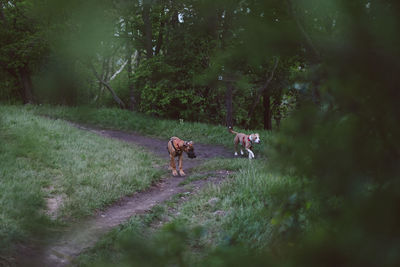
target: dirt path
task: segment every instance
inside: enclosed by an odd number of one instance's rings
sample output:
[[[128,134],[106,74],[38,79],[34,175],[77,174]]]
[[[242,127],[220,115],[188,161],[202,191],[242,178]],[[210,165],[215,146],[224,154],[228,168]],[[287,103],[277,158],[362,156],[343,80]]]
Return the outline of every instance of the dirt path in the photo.
[[[149,210],[155,205],[165,201],[174,195],[187,191],[185,186],[180,185],[187,177],[176,177],[168,176],[163,178],[157,183],[145,191],[136,193],[132,196],[124,198],[104,211],[99,213],[87,220],[71,226],[56,236],[40,249],[26,249],[23,256],[15,263],[19,266],[67,266],[71,264],[71,260],[77,256],[84,250],[91,247],[98,241],[100,237],[113,228],[126,221],[133,215],[143,213]],[[167,169],[169,156],[167,152],[166,147],[168,140],[146,137],[138,134],[111,130],[104,130],[75,124],[73,125],[83,130],[87,130],[108,138],[113,138],[141,146],[161,157],[166,159],[166,164],[162,167]],[[185,155],[184,164],[184,169],[187,175],[190,176],[192,168],[199,165],[206,159],[217,157],[232,157],[232,153],[226,149],[220,146],[207,145],[201,144],[195,144],[196,159],[188,159]],[[195,190],[199,190],[209,182],[218,182],[229,174],[227,171],[219,171],[209,175],[208,180],[201,180],[195,181],[190,184]]]

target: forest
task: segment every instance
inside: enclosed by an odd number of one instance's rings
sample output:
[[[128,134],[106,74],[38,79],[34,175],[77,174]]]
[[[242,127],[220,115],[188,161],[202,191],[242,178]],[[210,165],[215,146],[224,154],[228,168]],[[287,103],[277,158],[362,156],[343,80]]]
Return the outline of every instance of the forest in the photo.
[[[80,242],[88,245],[73,253],[72,264],[78,266],[251,266],[398,266],[400,262],[400,110],[397,105],[400,98],[400,2],[394,0],[117,0],[0,0],[0,266],[22,266],[29,257],[45,254],[44,249],[65,229],[112,208],[125,198],[168,180],[180,182],[176,194],[117,223],[99,235],[98,240]],[[194,141],[200,154],[196,160],[183,158],[188,170],[187,178],[181,181],[167,173],[166,145],[171,135]],[[254,144],[255,160],[233,156],[233,136],[228,131],[228,126],[239,132],[260,134],[261,144]],[[51,212],[50,203],[57,204],[57,211]]]

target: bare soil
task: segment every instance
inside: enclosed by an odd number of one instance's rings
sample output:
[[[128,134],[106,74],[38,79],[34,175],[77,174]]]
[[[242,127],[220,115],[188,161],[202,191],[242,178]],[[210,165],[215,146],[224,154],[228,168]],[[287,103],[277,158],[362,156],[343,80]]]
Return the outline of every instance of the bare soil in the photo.
[[[173,177],[171,174],[164,177],[145,191],[139,192],[125,197],[104,211],[100,211],[95,215],[87,220],[76,223],[68,227],[61,232],[54,234],[52,238],[45,243],[39,246],[22,247],[18,258],[13,260],[11,265],[20,266],[64,266],[73,265],[72,260],[83,251],[93,246],[99,239],[103,235],[115,227],[128,220],[131,216],[149,211],[152,207],[169,199],[174,195],[188,191],[187,186],[194,187],[196,192],[209,183],[220,183],[222,179],[229,175],[228,171],[221,170],[216,172],[208,173],[208,178],[194,181],[185,186],[180,184],[192,173],[192,168],[198,166],[207,159],[218,157],[231,158],[233,153],[221,146],[201,144],[195,143],[195,152],[198,158],[190,159],[185,156],[183,164],[186,175],[185,177]],[[165,158],[165,164],[161,167],[167,169],[169,162],[169,156],[166,148],[168,140],[148,137],[132,132],[125,132],[114,130],[107,130],[75,124],[73,125],[83,130],[87,130],[108,138],[114,138],[129,143],[133,143],[142,147],[160,157]],[[55,205],[55,200],[50,200],[50,205]],[[54,213],[54,206],[51,206],[52,212]]]

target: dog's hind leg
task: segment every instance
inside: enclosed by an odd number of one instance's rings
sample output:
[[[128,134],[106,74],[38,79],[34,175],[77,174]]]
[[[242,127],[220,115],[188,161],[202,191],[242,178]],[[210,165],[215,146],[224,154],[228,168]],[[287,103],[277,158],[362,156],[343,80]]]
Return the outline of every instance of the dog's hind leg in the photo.
[[[180,176],[185,176],[185,172],[184,174],[182,163],[183,159],[182,153],[179,157],[179,172]]]
[[[177,176],[178,174],[176,170],[176,166],[175,159],[173,155],[170,155],[170,169],[172,169],[172,174],[173,176]]]

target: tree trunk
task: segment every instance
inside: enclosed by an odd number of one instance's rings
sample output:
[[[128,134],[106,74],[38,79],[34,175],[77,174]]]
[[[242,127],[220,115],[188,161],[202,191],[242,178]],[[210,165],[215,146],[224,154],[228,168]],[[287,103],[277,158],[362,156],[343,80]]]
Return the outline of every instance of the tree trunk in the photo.
[[[134,111],[136,102],[135,99],[135,93],[133,81],[132,72],[132,48],[130,44],[130,42],[127,47],[127,54],[126,54],[128,77],[128,85],[130,97],[129,105],[129,109],[132,111]],[[130,41],[129,39],[128,43]]]
[[[99,97],[99,101],[101,98],[101,97],[104,85],[103,84],[99,82],[98,85]],[[104,74],[105,62],[105,58],[103,58],[102,65],[102,71],[100,75],[99,75],[102,80],[104,80]]]
[[[147,55],[147,58],[152,58],[153,54],[152,34],[152,25],[150,17],[150,6],[151,6],[149,2],[145,0],[143,0],[143,11],[142,15],[144,24],[145,47]]]
[[[231,127],[233,126],[233,108],[232,99],[233,85],[232,81],[227,81],[226,84],[226,94],[225,98],[226,108],[226,126]]]
[[[116,78],[117,75],[121,73],[126,65],[127,65],[128,61],[125,61],[117,71],[115,71],[115,73],[110,77],[109,81],[111,81]]]
[[[174,30],[177,26],[179,22],[178,17],[178,11],[176,6],[176,2],[178,1],[169,1],[169,4],[165,7],[169,10],[168,13],[168,17],[165,22],[164,24],[165,28],[165,34],[163,37],[163,43],[165,44],[163,48],[163,53],[164,55],[168,55],[170,51],[169,50],[169,49],[173,50],[174,48],[169,45],[170,43],[174,38],[175,31]]]
[[[7,22],[4,14],[3,7],[4,9],[3,5],[3,4],[4,3],[0,2],[0,19],[3,24],[3,27],[7,27]]]
[[[232,73],[231,66],[225,66],[226,72],[223,78],[225,80],[226,86],[225,105],[226,103],[226,124],[229,128],[233,126],[233,82],[234,82]],[[222,37],[221,44],[221,49],[226,49],[230,40],[232,36],[231,32],[233,12],[233,8],[227,8],[225,14],[224,20]]]
[[[264,93],[267,89],[274,76],[274,73],[277,67],[279,62],[279,58],[276,58],[272,71],[267,80],[263,86],[259,88],[254,97],[253,100],[251,107],[248,113],[248,118],[251,119],[258,103],[260,98]]]
[[[282,116],[281,111],[282,95],[282,88],[279,88],[275,93],[273,99],[274,99],[273,102],[274,116],[273,116],[276,123],[276,128],[278,131],[280,127],[280,123]]]
[[[164,23],[162,20],[160,23],[160,27],[158,37],[155,51],[155,55],[158,55],[161,49],[163,42],[163,37]]]
[[[30,72],[29,73],[28,67],[24,66],[24,67],[19,69],[19,77],[21,85],[21,93],[22,99],[24,104],[32,103],[34,102],[33,97],[33,90]]]
[[[268,91],[263,94],[263,98],[264,116],[264,129],[269,130],[269,131],[272,130],[272,116],[270,99],[270,95]]]
[[[112,61],[112,57],[110,56],[109,58],[108,55],[105,61],[105,66],[104,66],[105,68],[103,72],[104,72],[103,80],[106,81],[109,79],[110,71],[110,61]]]
[[[112,95],[114,99],[122,109],[125,109],[126,107],[125,103],[118,97],[112,87],[100,77],[93,65],[90,62],[89,64],[90,68],[92,69],[93,73],[100,83],[101,83],[109,90]]]

